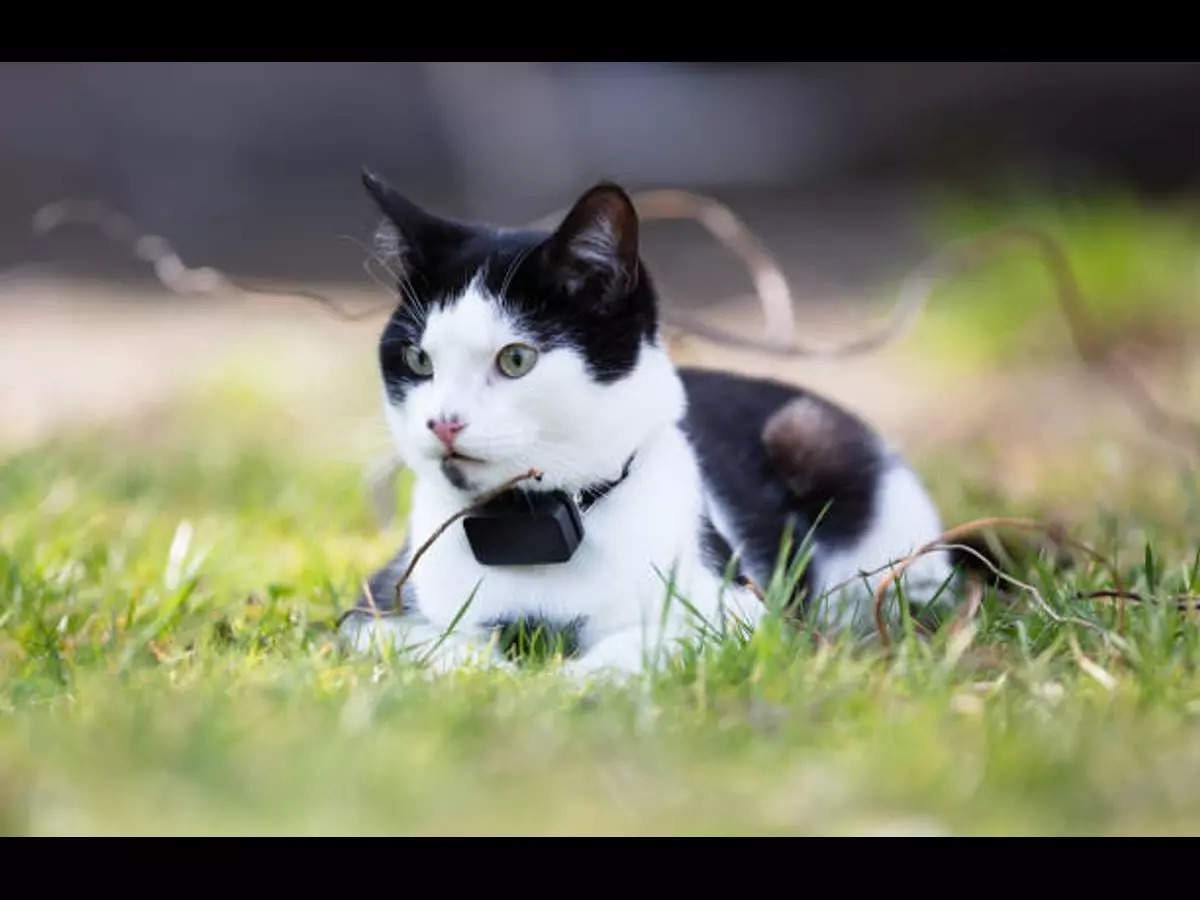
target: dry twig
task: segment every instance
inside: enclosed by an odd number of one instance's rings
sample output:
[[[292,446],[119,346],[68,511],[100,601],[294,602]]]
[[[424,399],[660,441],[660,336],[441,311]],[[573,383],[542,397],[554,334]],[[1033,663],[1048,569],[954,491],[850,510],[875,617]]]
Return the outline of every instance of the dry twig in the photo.
[[[982,580],[976,577],[967,578],[967,599],[949,628],[952,634],[960,631],[972,622],[980,609],[984,592],[984,586]]]
[[[891,641],[883,613],[884,600],[889,587],[898,580],[911,565],[924,555],[944,549],[954,541],[992,527],[1011,527],[1042,532],[1055,541],[1081,551],[1106,567],[1121,591],[1121,577],[1113,563],[1089,546],[1062,534],[1061,528],[1032,519],[1008,517],[988,517],[961,524],[947,530],[900,561],[881,579],[874,592],[874,619],[881,642],[885,648],[890,648]],[[1058,621],[1071,620],[1053,612],[1035,588],[998,570],[978,552],[966,545],[959,544],[955,546],[980,558],[999,576],[1028,590],[1038,599],[1042,608]],[[1124,627],[1124,606],[1118,603],[1118,631]],[[1092,625],[1081,620],[1075,620],[1082,624]]]
[[[171,292],[183,295],[211,295],[230,290],[252,296],[300,299],[320,304],[335,317],[350,321],[364,319],[391,308],[392,304],[370,306],[361,311],[350,311],[328,297],[315,292],[291,289],[281,290],[257,286],[213,267],[187,267],[168,240],[162,236],[141,232],[132,220],[102,203],[69,198],[44,205],[35,212],[32,221],[32,230],[42,237],[65,225],[81,225],[94,227],[111,240],[127,247],[133,255],[151,265],[157,279]]]
[[[1154,598],[1148,598],[1138,592],[1130,590],[1101,589],[1076,594],[1080,599],[1109,600],[1115,600],[1118,604],[1126,600],[1144,604],[1154,602]],[[1200,595],[1180,594],[1162,598],[1164,602],[1175,605],[1180,609],[1200,609]]]
[[[739,583],[748,589],[764,607],[768,606],[766,594],[754,579],[744,574],[739,577]],[[808,624],[808,629],[819,644],[826,646],[830,646],[828,639],[812,624]],[[789,618],[790,622],[799,630],[807,624],[798,616]]]
[[[420,558],[445,531],[453,523],[528,479],[540,480],[543,476],[542,470],[532,468],[525,472],[513,477],[481,495],[469,505],[461,509],[448,518],[417,548],[397,583],[395,590],[395,599],[397,608],[401,607],[401,592]]]

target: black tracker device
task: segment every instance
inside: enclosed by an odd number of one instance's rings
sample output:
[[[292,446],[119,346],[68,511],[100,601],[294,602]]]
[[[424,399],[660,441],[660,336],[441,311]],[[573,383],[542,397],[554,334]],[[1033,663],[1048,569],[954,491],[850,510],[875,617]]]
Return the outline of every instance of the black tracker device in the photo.
[[[487,565],[531,565],[561,563],[569,560],[581,542],[584,534],[581,514],[573,499],[563,491],[543,492],[529,492],[514,489],[501,494],[464,519],[463,525],[476,560]]]
[[[568,562],[584,538],[582,514],[628,477],[633,459],[632,455],[626,462],[618,478],[586,488],[578,494],[578,501],[564,491],[527,491],[515,488],[497,496],[464,518],[463,526],[476,561],[486,565],[508,566],[553,564]]]

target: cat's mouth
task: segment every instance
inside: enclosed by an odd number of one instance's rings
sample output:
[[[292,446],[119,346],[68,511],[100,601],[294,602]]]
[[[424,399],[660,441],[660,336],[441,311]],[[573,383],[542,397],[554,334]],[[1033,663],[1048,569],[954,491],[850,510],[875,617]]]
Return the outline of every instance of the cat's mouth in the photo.
[[[443,455],[443,463],[450,462],[457,462],[462,461],[476,463],[483,463],[487,460],[465,454],[458,451],[451,451]]]

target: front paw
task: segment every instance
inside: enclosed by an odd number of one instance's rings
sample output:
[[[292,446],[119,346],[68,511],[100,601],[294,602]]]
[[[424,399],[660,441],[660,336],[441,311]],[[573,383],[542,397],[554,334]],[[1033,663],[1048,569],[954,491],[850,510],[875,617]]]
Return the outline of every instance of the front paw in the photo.
[[[518,666],[498,653],[494,644],[490,642],[481,643],[458,640],[448,640],[435,648],[423,651],[419,655],[429,674],[439,676],[463,669],[483,669],[515,671]]]
[[[362,654],[373,652],[398,654],[415,663],[423,665],[430,674],[441,675],[460,668],[513,668],[512,664],[498,653],[494,641],[473,639],[458,633],[445,634],[431,624],[405,616],[376,616],[363,614],[349,616],[339,629],[339,634],[346,645],[354,652]]]
[[[576,681],[582,681],[594,678],[603,678],[607,680],[625,680],[638,676],[648,668],[648,662],[639,642],[617,641],[603,641],[590,650],[577,657],[566,660],[559,669],[562,674]]]
[[[371,652],[391,652],[404,653],[413,651],[415,642],[410,641],[410,629],[398,616],[355,613],[347,616],[338,629],[339,638],[350,651],[359,654],[365,654]]]
[[[629,680],[637,676],[642,669],[629,669],[610,664],[593,664],[583,659],[571,659],[562,663],[558,670],[559,674],[571,681],[581,684],[595,680],[600,680],[620,682]]]

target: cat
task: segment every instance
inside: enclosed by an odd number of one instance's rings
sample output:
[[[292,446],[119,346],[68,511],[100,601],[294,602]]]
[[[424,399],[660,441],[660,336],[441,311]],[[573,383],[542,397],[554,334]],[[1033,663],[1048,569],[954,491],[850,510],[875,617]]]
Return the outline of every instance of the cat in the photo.
[[[919,479],[894,450],[855,415],[812,393],[777,382],[673,365],[662,345],[654,284],[638,252],[638,216],[624,189],[606,181],[583,193],[553,233],[467,224],[429,214],[365,168],[363,183],[384,217],[376,243],[397,270],[400,302],[384,328],[379,346],[384,412],[397,452],[415,476],[407,543],[374,577],[339,629],[351,646],[363,652],[383,639],[419,654],[439,671],[469,662],[507,664],[498,635],[519,624],[557,635],[570,673],[637,673],[703,623],[758,623],[764,608],[753,587],[769,580],[787,529],[798,545],[807,534],[812,554],[797,591],[815,624],[832,632],[870,623],[872,572],[940,534],[939,515]],[[455,512],[532,467],[544,475],[508,496],[531,509],[561,502],[563,522],[576,515],[584,533],[568,559],[515,565],[480,562],[468,524],[458,520],[423,554],[397,599],[396,586],[416,546]],[[953,575],[948,558],[941,552],[921,557],[905,576],[906,595],[915,602],[935,597]],[[499,514],[490,533],[508,554],[541,552],[522,545],[524,524]]]

